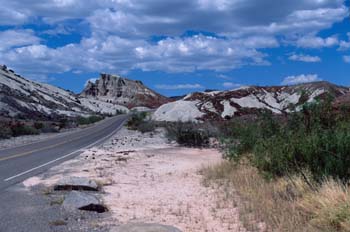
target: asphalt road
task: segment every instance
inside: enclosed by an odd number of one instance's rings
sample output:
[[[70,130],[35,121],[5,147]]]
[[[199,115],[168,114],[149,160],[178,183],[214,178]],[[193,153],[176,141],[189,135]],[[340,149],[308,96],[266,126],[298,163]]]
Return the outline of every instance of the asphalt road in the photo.
[[[31,231],[50,232],[79,231],[93,231],[89,228],[86,228],[84,221],[89,221],[89,217],[99,217],[96,215],[92,215],[86,212],[70,212],[62,210],[59,205],[52,205],[52,199],[44,194],[40,188],[29,190],[19,183],[32,176],[34,176],[54,166],[78,155],[85,149],[101,144],[116,133],[122,126],[128,117],[127,115],[121,115],[101,121],[95,125],[82,130],[61,134],[49,139],[15,148],[0,150],[0,232],[27,232]],[[57,226],[56,223],[64,221],[67,225]]]
[[[0,195],[7,188],[17,183],[21,182],[29,177],[34,176],[46,170],[51,167],[76,156],[82,152],[82,150],[101,144],[119,130],[127,118],[127,115],[121,115],[115,117],[109,118],[85,129],[69,133],[42,141],[18,147],[2,150],[0,150]]]

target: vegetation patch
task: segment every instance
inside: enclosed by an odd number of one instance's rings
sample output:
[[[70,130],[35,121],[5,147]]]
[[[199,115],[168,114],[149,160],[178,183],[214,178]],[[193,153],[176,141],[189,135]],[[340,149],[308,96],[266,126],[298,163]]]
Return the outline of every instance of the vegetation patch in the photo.
[[[10,128],[12,132],[12,136],[17,137],[17,136],[28,135],[36,135],[40,133],[38,129],[37,130],[34,126],[23,124],[25,123],[18,122],[13,124],[12,125],[11,123]]]
[[[1,123],[0,126],[1,127],[0,134],[0,139],[8,139],[12,137],[12,131],[10,127],[8,127],[10,126],[4,123]]]
[[[235,195],[239,195],[240,200],[236,202],[240,208],[242,220],[248,229],[254,231],[259,229],[259,222],[264,222],[267,231],[350,231],[350,196],[349,191],[350,169],[350,115],[342,110],[335,111],[328,100],[304,105],[300,112],[294,112],[288,115],[276,116],[266,112],[260,117],[247,123],[232,121],[220,127],[219,136],[225,148],[225,156],[228,160],[219,166],[203,169],[204,181],[205,186],[214,186],[227,196],[226,200],[236,201]]]
[[[314,181],[319,183],[328,177],[341,180],[344,184],[350,180],[350,161],[349,157],[350,151],[350,120],[348,114],[342,114],[333,110],[330,104],[326,103],[317,103],[306,105],[300,112],[296,112],[282,118],[278,119],[271,114],[267,113],[255,122],[248,125],[246,124],[235,125],[234,130],[225,141],[228,148],[225,156],[231,160],[239,160],[243,158],[247,158],[251,161],[252,165],[268,178],[273,178],[294,175],[301,175],[308,184]],[[307,177],[304,170],[310,172],[310,177]]]
[[[273,185],[260,176],[257,170],[251,166],[247,165],[242,165],[232,162],[224,162],[223,164],[208,168],[203,169],[201,172],[204,176],[203,180],[205,185],[218,189],[218,194],[229,196],[225,198],[221,198],[224,202],[220,204],[232,203],[239,208],[240,214],[240,218],[246,228],[251,231],[259,231],[258,226],[259,222],[265,222],[267,231],[284,231],[288,232],[297,231],[308,231],[306,230],[301,230],[304,226],[302,214],[296,212],[292,206],[292,202],[280,197],[279,196]],[[239,198],[237,200],[237,194]],[[281,230],[276,230],[278,228]]]
[[[16,137],[26,135],[36,135],[42,133],[58,133],[61,129],[65,129],[74,128],[78,125],[85,125],[92,124],[99,121],[104,119],[104,117],[96,115],[92,115],[94,116],[87,117],[67,118],[65,117],[57,119],[57,121],[36,121],[21,119],[11,119],[5,118],[0,123],[0,139],[8,139],[12,137]]]
[[[167,137],[172,140],[174,140],[179,144],[184,146],[193,147],[208,147],[210,144],[210,137],[217,137],[217,128],[209,123],[202,123],[202,124],[191,122],[178,122],[176,123],[169,123],[165,125],[167,133]]]
[[[234,203],[239,209],[241,219],[247,229],[251,231],[260,231],[263,222],[266,231],[303,232],[311,232],[350,231],[349,216],[349,212],[350,196],[347,187],[341,183],[333,180],[328,180],[319,185],[316,190],[307,185],[302,176],[295,176],[279,178],[269,180],[260,175],[258,170],[247,163],[239,163],[228,161],[216,166],[202,169],[201,172],[204,175],[203,182],[205,186],[210,186],[218,190],[218,193],[226,197],[221,198],[221,204],[230,203]]]
[[[141,132],[142,133],[153,132],[158,127],[157,123],[151,120],[148,113],[146,112],[134,112],[127,123],[127,127],[132,130],[137,130]]]
[[[317,191],[310,192],[301,199],[299,204],[303,211],[306,215],[311,216],[310,224],[315,228],[321,228],[325,231],[350,231],[350,198],[349,187],[340,182],[332,180],[325,180],[322,185]]]
[[[87,125],[95,123],[100,121],[104,119],[104,117],[96,115],[91,115],[93,116],[85,117],[79,117],[75,120],[77,120],[77,124],[80,125]]]

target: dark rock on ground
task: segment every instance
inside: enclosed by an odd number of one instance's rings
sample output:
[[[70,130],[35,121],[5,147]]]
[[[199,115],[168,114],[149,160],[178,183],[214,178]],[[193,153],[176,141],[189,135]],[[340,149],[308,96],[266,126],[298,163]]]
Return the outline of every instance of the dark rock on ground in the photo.
[[[64,190],[68,191],[72,190],[81,191],[98,191],[98,186],[96,182],[87,178],[81,177],[69,177],[61,179],[54,187],[54,190],[57,191],[64,191]]]
[[[81,210],[94,211],[100,213],[106,212],[107,208],[101,204],[100,200],[95,196],[84,192],[72,191],[65,198],[62,205],[67,210],[77,210],[77,209]]]

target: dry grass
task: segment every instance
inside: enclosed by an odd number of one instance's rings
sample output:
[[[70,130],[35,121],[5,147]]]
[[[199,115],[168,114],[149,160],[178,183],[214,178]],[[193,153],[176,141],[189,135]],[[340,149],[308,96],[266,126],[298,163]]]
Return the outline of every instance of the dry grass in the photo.
[[[240,211],[241,219],[245,226],[250,231],[277,231],[290,232],[331,231],[329,230],[322,230],[313,226],[310,222],[313,216],[308,212],[300,205],[303,205],[308,209],[307,203],[314,204],[312,199],[316,198],[318,194],[312,195],[313,191],[298,177],[294,177],[290,179],[281,179],[274,181],[267,181],[259,174],[255,168],[245,164],[235,164],[228,162],[224,162],[218,166],[209,168],[205,168],[201,171],[204,176],[203,183],[207,186],[216,186],[223,195],[231,196],[238,195],[239,201],[233,197],[225,200],[237,202]],[[302,204],[300,202],[301,199],[310,199]],[[303,197],[308,195],[308,198]]]
[[[203,183],[207,186],[216,185],[223,196],[228,196],[223,198],[221,203],[225,205],[225,201],[232,201],[239,202],[239,206],[242,220],[248,230],[253,231],[261,231],[261,226],[257,226],[259,222],[265,222],[265,231],[279,231],[292,232],[306,231],[310,232],[321,231],[343,231],[350,232],[350,194],[349,187],[339,182],[332,180],[325,180],[316,191],[312,189],[299,177],[292,177],[288,179],[283,178],[269,182],[259,175],[256,169],[246,164],[234,164],[229,162],[225,162],[217,166],[203,169],[202,172],[204,176]],[[240,200],[234,199],[235,192],[239,194]]]
[[[299,204],[304,212],[312,217],[309,223],[316,228],[320,228],[325,231],[350,231],[350,198],[349,187],[342,184],[333,180],[326,180],[321,187],[317,192],[311,192],[307,194],[301,199]]]

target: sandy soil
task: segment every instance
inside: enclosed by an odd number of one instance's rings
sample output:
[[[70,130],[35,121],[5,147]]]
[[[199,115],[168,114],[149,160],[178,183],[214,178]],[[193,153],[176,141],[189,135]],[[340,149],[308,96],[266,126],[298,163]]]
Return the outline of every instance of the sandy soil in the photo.
[[[184,232],[207,232],[246,231],[239,220],[238,208],[221,201],[215,189],[204,187],[201,182],[202,178],[198,171],[203,167],[221,162],[221,154],[215,149],[195,149],[178,147],[175,143],[170,145],[162,132],[143,134],[123,128],[116,136],[100,147],[88,150],[75,159],[53,168],[48,175],[32,178],[24,182],[27,187],[41,183],[51,186],[63,176],[81,176],[88,177],[97,181],[103,186],[104,193],[102,195],[104,202],[110,210],[110,215],[103,223],[107,225],[117,225],[129,222],[152,222],[172,225],[179,228]]]

